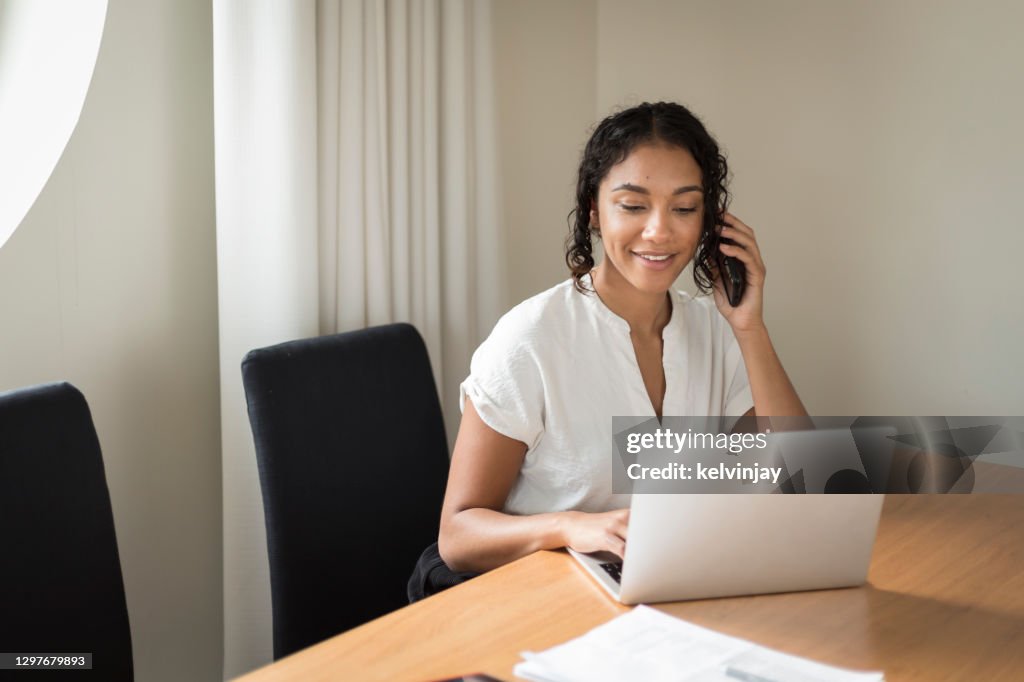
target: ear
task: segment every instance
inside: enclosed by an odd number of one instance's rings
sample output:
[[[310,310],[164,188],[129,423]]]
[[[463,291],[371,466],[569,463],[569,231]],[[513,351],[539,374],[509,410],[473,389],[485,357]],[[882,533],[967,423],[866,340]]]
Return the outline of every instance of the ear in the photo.
[[[599,222],[599,217],[596,204],[592,199],[589,214],[589,222],[591,229],[598,230],[600,229]]]

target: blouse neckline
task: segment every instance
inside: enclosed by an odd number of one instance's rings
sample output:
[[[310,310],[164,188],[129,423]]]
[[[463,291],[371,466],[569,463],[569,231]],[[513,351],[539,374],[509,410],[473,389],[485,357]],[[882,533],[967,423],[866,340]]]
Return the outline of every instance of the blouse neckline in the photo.
[[[589,293],[577,292],[602,321],[624,333],[628,336],[631,330],[628,322],[609,308],[604,302],[596,291],[590,273],[586,273],[581,280],[581,284],[591,292]],[[662,337],[664,344],[682,337],[683,317],[680,310],[686,301],[680,292],[671,287],[668,292],[671,308],[670,319],[662,331]]]

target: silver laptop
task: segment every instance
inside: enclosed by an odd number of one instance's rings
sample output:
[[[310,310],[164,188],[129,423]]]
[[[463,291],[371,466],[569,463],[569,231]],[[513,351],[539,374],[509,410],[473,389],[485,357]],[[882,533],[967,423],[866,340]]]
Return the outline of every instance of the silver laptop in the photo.
[[[884,495],[865,494],[633,494],[624,562],[610,554],[586,555],[568,550],[605,590],[623,604],[647,603],[857,586],[865,583]],[[820,431],[816,435],[788,434],[774,443],[795,455],[807,449],[808,440],[823,436]]]

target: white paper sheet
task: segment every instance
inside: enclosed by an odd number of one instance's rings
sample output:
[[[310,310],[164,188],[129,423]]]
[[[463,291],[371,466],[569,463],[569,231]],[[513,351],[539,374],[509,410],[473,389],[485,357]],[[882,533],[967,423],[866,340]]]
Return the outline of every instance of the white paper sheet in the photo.
[[[515,666],[515,675],[538,682],[619,682],[623,680],[643,680],[653,682],[874,682],[884,679],[882,672],[857,672],[825,665],[772,650],[744,640],[724,635],[689,623],[642,605],[573,640],[540,653],[523,652],[524,661]]]

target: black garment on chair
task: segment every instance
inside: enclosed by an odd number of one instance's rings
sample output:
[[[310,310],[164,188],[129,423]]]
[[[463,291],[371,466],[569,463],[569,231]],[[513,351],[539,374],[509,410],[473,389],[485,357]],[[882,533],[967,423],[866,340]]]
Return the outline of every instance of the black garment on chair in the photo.
[[[415,328],[407,324],[395,324],[353,332],[291,342],[250,352],[243,361],[242,368],[264,502],[272,592],[274,657],[279,658],[405,605],[407,579],[424,547],[436,540],[448,467],[448,451],[441,411],[425,345]]]
[[[416,564],[407,584],[407,596],[410,604],[442,591],[458,585],[480,575],[476,572],[460,572],[452,571],[440,556],[438,546],[436,542],[430,545],[424,550]]]
[[[9,675],[28,681],[47,679],[119,682],[134,680],[131,636],[111,506],[100,448],[86,400],[76,388],[64,382],[0,393],[0,601],[0,651],[11,653],[93,654],[92,670],[25,671]]]

